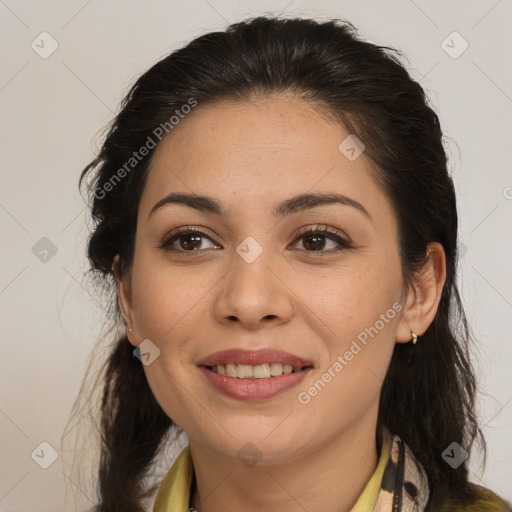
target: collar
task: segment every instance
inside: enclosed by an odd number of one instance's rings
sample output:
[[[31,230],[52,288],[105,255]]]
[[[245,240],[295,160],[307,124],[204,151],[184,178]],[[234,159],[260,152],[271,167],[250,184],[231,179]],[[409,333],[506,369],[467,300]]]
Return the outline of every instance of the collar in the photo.
[[[396,435],[391,434],[387,428],[383,426],[382,447],[377,466],[373,474],[350,512],[424,512],[429,496],[428,482],[425,472],[406,444]],[[154,505],[153,512],[190,512],[191,489],[194,477],[194,469],[189,445],[187,445],[178,456],[163,480],[157,495]]]

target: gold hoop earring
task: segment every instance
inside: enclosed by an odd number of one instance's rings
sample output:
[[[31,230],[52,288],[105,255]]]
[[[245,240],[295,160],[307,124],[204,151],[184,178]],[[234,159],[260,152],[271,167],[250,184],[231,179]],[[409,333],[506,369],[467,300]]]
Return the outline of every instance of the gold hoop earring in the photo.
[[[417,343],[418,335],[417,335],[413,332],[411,330],[412,338],[412,343],[415,345]]]

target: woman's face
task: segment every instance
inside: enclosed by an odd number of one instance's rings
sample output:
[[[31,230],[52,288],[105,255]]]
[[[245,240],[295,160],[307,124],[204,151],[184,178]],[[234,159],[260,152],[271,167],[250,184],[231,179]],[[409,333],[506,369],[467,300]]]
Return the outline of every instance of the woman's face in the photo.
[[[219,103],[211,107],[198,106],[156,148],[140,203],[133,266],[119,297],[133,331],[131,341],[141,346],[144,369],[156,399],[171,419],[186,431],[190,439],[215,453],[236,457],[251,442],[260,457],[269,462],[289,460],[314,451],[351,429],[375,424],[380,390],[394,346],[404,295],[398,244],[397,221],[388,198],[372,178],[369,161],[347,137],[351,134],[300,99],[278,96],[251,102]],[[316,199],[292,199],[306,194],[342,195],[341,202],[316,203]],[[176,193],[191,196],[190,205],[162,200]],[[300,371],[279,376],[282,363],[290,365]],[[180,230],[188,228],[201,232],[172,237]],[[206,195],[218,208],[200,199]],[[263,377],[242,379],[232,375]],[[243,351],[215,355],[228,350]]]

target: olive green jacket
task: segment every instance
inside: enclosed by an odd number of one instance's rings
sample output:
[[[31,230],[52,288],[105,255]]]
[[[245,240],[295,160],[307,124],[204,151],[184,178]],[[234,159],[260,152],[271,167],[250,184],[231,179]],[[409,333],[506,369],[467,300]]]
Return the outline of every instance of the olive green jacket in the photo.
[[[472,504],[459,504],[452,502],[447,502],[432,495],[424,512],[512,512],[512,505],[503,500],[490,490],[481,486],[475,484],[471,484],[478,496],[478,498]]]

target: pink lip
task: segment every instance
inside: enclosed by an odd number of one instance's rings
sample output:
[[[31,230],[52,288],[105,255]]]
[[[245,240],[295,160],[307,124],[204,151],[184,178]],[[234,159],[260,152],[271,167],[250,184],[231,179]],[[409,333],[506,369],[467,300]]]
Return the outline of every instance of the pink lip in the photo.
[[[271,398],[299,384],[309,372],[313,368],[309,368],[289,374],[284,374],[280,376],[261,379],[241,379],[215,373],[204,366],[198,367],[203,373],[214,388],[228,396],[237,399],[245,401],[253,401]]]
[[[296,368],[301,367],[313,366],[313,363],[293,354],[283,351],[272,349],[247,350],[241,349],[232,349],[213,353],[196,363],[199,366],[214,366],[220,364],[241,364],[258,365],[268,363],[279,363],[291,365]]]
[[[272,349],[247,350],[241,349],[232,349],[214,353],[196,363],[199,368],[214,388],[232,398],[247,401],[261,400],[273,397],[299,384],[312,369],[313,363],[293,354],[283,351]],[[279,363],[302,369],[293,373],[261,379],[241,379],[219,374],[208,369],[219,364],[247,364],[255,366],[266,363]]]

